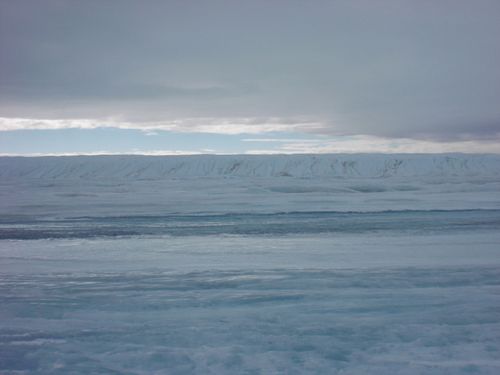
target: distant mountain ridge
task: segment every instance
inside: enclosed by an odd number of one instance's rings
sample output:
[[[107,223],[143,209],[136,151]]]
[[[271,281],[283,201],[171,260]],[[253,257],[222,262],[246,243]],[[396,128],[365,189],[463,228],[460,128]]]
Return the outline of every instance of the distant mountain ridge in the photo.
[[[118,179],[131,180],[212,177],[249,177],[342,178],[372,178],[438,176],[447,177],[500,176],[500,155],[481,154],[314,154],[309,155],[202,155],[180,156],[154,156],[122,155],[41,157],[0,157],[0,179]]]

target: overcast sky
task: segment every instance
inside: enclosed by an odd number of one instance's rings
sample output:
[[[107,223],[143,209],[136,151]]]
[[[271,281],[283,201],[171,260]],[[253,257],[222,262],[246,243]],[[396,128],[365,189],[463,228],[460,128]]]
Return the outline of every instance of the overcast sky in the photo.
[[[145,153],[336,152],[382,151],[387,152],[500,152],[500,0],[336,1],[172,1],[140,1],[0,0],[0,154],[89,153]]]

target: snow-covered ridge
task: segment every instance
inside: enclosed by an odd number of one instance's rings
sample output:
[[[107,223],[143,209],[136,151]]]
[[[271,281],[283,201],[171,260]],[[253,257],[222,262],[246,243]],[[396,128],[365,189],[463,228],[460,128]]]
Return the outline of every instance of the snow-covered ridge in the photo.
[[[500,176],[500,155],[442,154],[323,154],[319,155],[204,155],[182,156],[79,156],[53,157],[0,157],[0,179],[34,178],[53,179],[123,179],[127,180],[205,177],[284,177],[315,178],[330,177],[353,178],[415,177],[422,176],[465,177]]]

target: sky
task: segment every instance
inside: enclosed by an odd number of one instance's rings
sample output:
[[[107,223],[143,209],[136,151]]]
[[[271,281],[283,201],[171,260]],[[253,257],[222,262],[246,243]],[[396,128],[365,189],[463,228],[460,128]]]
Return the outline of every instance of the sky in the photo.
[[[451,152],[500,153],[500,0],[359,0],[267,1],[103,0],[0,0],[0,155],[137,154],[383,152]]]

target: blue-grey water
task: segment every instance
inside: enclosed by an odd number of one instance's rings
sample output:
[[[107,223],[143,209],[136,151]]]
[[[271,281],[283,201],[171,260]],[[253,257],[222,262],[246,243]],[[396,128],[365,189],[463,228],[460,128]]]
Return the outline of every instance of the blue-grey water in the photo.
[[[246,213],[210,215],[206,214],[188,215],[76,217],[53,219],[13,216],[0,218],[0,239],[84,238],[110,236],[163,235],[181,236],[200,235],[270,235],[335,233],[394,232],[418,233],[490,230],[500,230],[500,210],[413,210],[370,212],[335,212],[330,211],[308,212],[289,212],[265,214]]]

